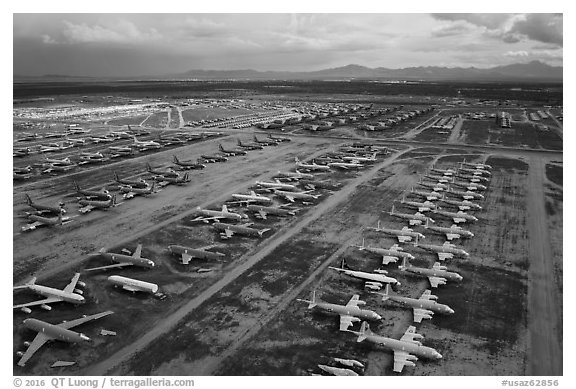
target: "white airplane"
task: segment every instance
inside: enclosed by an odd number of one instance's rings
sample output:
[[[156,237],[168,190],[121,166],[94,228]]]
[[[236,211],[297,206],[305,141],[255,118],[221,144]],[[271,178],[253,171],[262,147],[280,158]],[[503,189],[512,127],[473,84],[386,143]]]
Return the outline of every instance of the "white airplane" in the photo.
[[[93,200],[83,199],[78,202],[78,204],[83,206],[78,211],[83,214],[90,212],[95,209],[107,209],[116,206],[116,195],[113,195],[110,199],[105,201],[103,200]]]
[[[392,283],[398,286],[401,284],[397,279],[385,275],[387,272],[384,270],[380,270],[376,273],[372,273],[360,271],[353,270],[348,268],[344,259],[341,262],[340,268],[332,267],[331,266],[328,268],[336,271],[348,276],[359,279],[365,282],[365,287],[372,289],[377,290],[381,289],[384,284]]]
[[[271,191],[274,189],[278,189],[292,191],[296,191],[298,190],[296,186],[291,184],[283,183],[276,179],[275,182],[256,181],[256,183],[254,183],[260,187],[261,187]]]
[[[339,162],[331,162],[326,165],[332,168],[336,168],[345,170],[362,168],[365,166],[360,163],[356,162],[355,163]]]
[[[23,321],[24,326],[37,332],[37,334],[32,343],[26,342],[23,344],[28,347],[26,351],[17,353],[21,358],[17,364],[24,367],[26,363],[33,355],[37,351],[47,342],[53,340],[58,340],[70,343],[78,343],[90,341],[90,338],[83,334],[69,329],[90,321],[96,320],[113,313],[111,310],[97,314],[83,317],[75,320],[67,321],[55,325],[36,319],[27,319]]]
[[[93,268],[85,269],[85,271],[102,270],[106,269],[130,266],[136,266],[148,268],[153,268],[155,265],[155,263],[149,259],[141,257],[142,244],[138,244],[136,249],[133,254],[129,255],[116,253],[109,253],[102,249],[96,254],[104,258],[108,259],[112,262],[116,262],[115,264]],[[123,251],[127,251],[124,248]]]
[[[156,149],[160,149],[162,146],[158,143],[154,141],[141,141],[137,139],[135,135],[132,135],[134,141],[132,145],[133,146],[141,150]]]
[[[392,245],[389,249],[374,247],[365,246],[365,241],[363,237],[362,246],[356,246],[359,250],[364,251],[364,250],[371,253],[382,256],[382,264],[386,265],[392,262],[397,262],[400,258],[404,259],[406,258],[410,259],[414,259],[414,256],[411,254],[403,251],[403,249],[397,244]]]
[[[248,218],[248,216],[244,214],[237,213],[229,211],[225,203],[220,211],[216,210],[209,210],[199,207],[195,208],[200,215],[191,221],[201,221],[207,223],[212,220],[230,219],[231,220],[241,221]]]
[[[62,210],[56,218],[45,217],[40,215],[31,214],[27,217],[34,222],[32,222],[27,224],[20,229],[24,232],[34,230],[39,227],[43,226],[47,226],[62,225],[71,222],[70,217],[64,216]]]
[[[253,190],[249,195],[244,194],[237,194],[235,193],[231,195],[235,200],[239,200],[236,202],[243,203],[270,203],[273,201],[270,198],[256,194]]]
[[[366,162],[373,162],[377,161],[376,157],[377,153],[373,153],[371,157],[350,156],[343,156],[342,159],[347,161]]]
[[[134,150],[128,147],[118,146],[110,146],[109,149],[110,152],[113,153],[111,157],[127,155],[130,155],[134,153]]]
[[[301,192],[293,192],[276,189],[275,188],[274,193],[275,195],[281,196],[288,200],[288,201],[292,203],[297,199],[304,201],[309,201],[314,200],[320,197],[320,195],[313,195],[309,193],[311,191]]]
[[[296,165],[297,168],[301,168],[310,171],[329,171],[330,167],[326,165],[318,165],[314,163],[312,164],[308,164],[300,161],[298,157],[295,157],[295,161]]]
[[[85,288],[85,282],[79,281],[80,273],[75,273],[69,284],[63,290],[36,284],[36,277],[33,278],[24,285],[14,287],[13,290],[25,289],[35,293],[47,297],[44,299],[27,303],[15,305],[12,309],[19,309],[26,313],[31,313],[31,309],[28,307],[37,306],[48,311],[52,309],[48,304],[59,302],[66,302],[74,304],[84,304],[86,299],[82,296],[83,292],[75,287],[78,285]]]

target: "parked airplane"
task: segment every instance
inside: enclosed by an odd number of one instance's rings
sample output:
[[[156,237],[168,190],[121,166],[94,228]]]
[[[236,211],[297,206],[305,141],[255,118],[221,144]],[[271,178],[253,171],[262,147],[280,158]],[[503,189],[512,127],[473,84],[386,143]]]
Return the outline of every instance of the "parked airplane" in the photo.
[[[433,223],[434,223],[434,219],[430,218],[419,212],[417,212],[414,214],[395,212],[395,206],[393,205],[390,213],[388,213],[392,216],[398,217],[399,218],[408,220],[410,226],[416,225],[420,225],[429,221]]]
[[[24,232],[30,231],[42,226],[47,226],[62,225],[71,222],[70,217],[63,217],[61,212],[57,217],[52,218],[50,217],[46,217],[39,215],[31,214],[27,216],[32,222],[25,225],[20,228]]]
[[[288,201],[293,202],[297,199],[306,202],[314,200],[320,197],[320,195],[313,195],[308,192],[292,192],[276,189],[274,189],[274,194],[281,196],[288,200]]]
[[[355,162],[356,163],[338,162],[331,162],[326,165],[332,168],[336,168],[344,170],[357,169],[363,168],[364,166],[363,164]]]
[[[416,195],[420,197],[426,198],[426,200],[431,201],[438,200],[441,196],[438,192],[434,191],[428,192],[419,191],[412,188],[410,193]]]
[[[65,133],[61,133],[50,132],[43,134],[43,137],[46,138],[60,138],[65,136]]]
[[[423,239],[426,237],[422,234],[414,231],[408,227],[404,227],[400,230],[396,229],[382,228],[380,226],[380,222],[378,219],[378,223],[377,227],[366,227],[369,229],[373,230],[377,232],[381,232],[389,235],[393,235],[397,237],[398,241],[402,243],[412,241],[413,238],[419,238]]]
[[[203,169],[207,166],[203,164],[202,164],[197,161],[196,162],[190,161],[180,161],[174,154],[173,159],[173,163],[177,165],[182,169],[187,169],[185,170],[194,169]]]
[[[365,242],[364,237],[362,241],[362,246],[355,246],[360,250],[369,252],[378,255],[382,255],[382,264],[386,265],[392,262],[397,262],[401,258],[415,259],[412,254],[403,251],[403,249],[396,244],[387,249],[382,248],[365,246]]]
[[[113,137],[99,136],[93,136],[91,137],[87,137],[86,139],[92,142],[97,144],[102,143],[110,143],[115,141],[115,138]]]
[[[111,131],[113,130],[109,131],[109,135],[110,135],[118,139],[131,139],[133,136],[133,134],[123,131]]]
[[[111,158],[113,158],[121,156],[125,156],[134,154],[134,150],[133,149],[129,147],[119,146],[111,146],[107,149],[112,153]]]
[[[342,184],[338,182],[322,181],[306,179],[300,179],[299,184],[303,185],[305,189],[310,190],[316,190],[317,188],[331,190],[337,190]]]
[[[295,157],[296,166],[297,168],[301,168],[310,171],[329,171],[330,167],[326,165],[318,165],[314,163],[312,164],[307,164],[300,161],[298,157]]]
[[[415,366],[414,362],[420,357],[437,360],[442,358],[441,354],[433,348],[422,345],[417,339],[423,339],[422,335],[416,333],[416,328],[413,326],[409,326],[405,333],[399,340],[374,334],[370,329],[368,323],[363,322],[359,332],[348,331],[358,335],[357,343],[365,340],[385,347],[393,351],[394,355],[394,365],[393,370],[400,373],[406,365],[411,366]]]
[[[216,155],[201,155],[201,157],[204,161],[208,163],[225,162],[229,159],[224,156],[223,156],[215,154]]]
[[[146,196],[150,194],[156,193],[154,190],[155,186],[155,182],[153,182],[152,185],[146,188],[140,188],[128,186],[123,186],[119,188],[120,192],[123,193],[123,198],[126,199],[130,199],[138,195],[141,195]]]
[[[243,144],[240,139],[237,139],[237,145],[248,150],[259,150],[264,148],[263,146],[256,144],[249,143],[247,144]]]
[[[117,253],[107,253],[103,247],[96,255],[115,263],[116,264],[92,268],[84,270],[86,271],[102,270],[106,269],[130,266],[135,266],[148,268],[152,268],[156,265],[152,260],[145,258],[141,257],[142,244],[138,244],[133,254],[129,255]],[[121,251],[127,251],[125,248]]]
[[[429,174],[425,174],[424,177],[425,178],[429,179],[438,183],[446,184],[451,182],[453,181],[453,177],[441,176],[433,175]]]
[[[188,142],[184,139],[179,138],[174,136],[170,136],[166,137],[167,136],[162,136],[162,134],[158,134],[158,138],[157,139],[158,143],[159,143],[164,146],[173,145],[182,145]]]
[[[470,166],[476,169],[489,170],[491,170],[493,166],[481,163],[471,163],[464,161],[461,163],[461,167],[463,165]]]
[[[25,366],[26,362],[47,342],[53,340],[58,340],[70,343],[79,343],[91,340],[84,334],[70,330],[70,329],[90,321],[96,320],[113,313],[111,310],[97,314],[83,317],[75,320],[67,321],[55,325],[36,319],[29,318],[23,321],[23,325],[27,328],[37,332],[37,334],[32,343],[26,342],[24,344],[28,349],[24,352],[17,352],[17,355],[22,358],[16,363],[20,366]]]
[[[231,195],[233,199],[238,200],[240,200],[236,202],[249,204],[250,203],[272,203],[272,199],[269,199],[271,198],[256,194],[253,190],[251,193],[247,195],[245,194],[237,194],[235,193]]]
[[[444,216],[450,218],[455,222],[453,223],[461,223],[465,222],[478,221],[478,218],[472,215],[466,213],[462,211],[454,212],[445,211],[438,207],[437,209],[433,210],[433,213]]]
[[[334,361],[339,363],[345,366],[353,367],[357,367],[361,369],[365,368],[364,367],[364,365],[360,362],[359,361],[350,359],[334,358]]]
[[[426,268],[418,267],[411,265],[405,258],[402,263],[398,268],[401,271],[407,272],[415,275],[427,277],[429,281],[432,288],[436,288],[440,285],[444,285],[448,281],[462,281],[463,277],[458,273],[447,271],[447,266],[442,266],[439,262],[435,262],[432,268]]]
[[[409,308],[413,308],[413,321],[417,323],[421,323],[422,319],[431,319],[434,313],[453,314],[455,311],[445,304],[439,304],[437,301],[437,296],[431,294],[430,290],[426,289],[418,299],[397,295],[390,289],[389,285],[387,285],[384,293],[376,292],[371,292],[382,296],[382,301],[393,301]]]
[[[154,294],[158,291],[158,285],[151,283],[139,280],[116,275],[108,276],[108,281],[114,285],[114,286],[118,286],[125,290],[132,292],[143,292],[147,293]]]
[[[453,176],[455,173],[456,175],[456,170],[451,168],[445,169],[441,169],[437,168],[436,169],[434,164],[430,170],[432,170],[431,171],[443,174],[445,176]]]
[[[142,179],[141,178],[136,180],[127,179],[123,179],[119,178],[119,177],[115,171],[114,172],[114,180],[119,183],[121,184],[128,185],[135,188],[146,188],[148,187],[148,183]]]
[[[14,148],[13,151],[13,157],[23,157],[28,155],[31,153],[31,149],[28,147],[24,147],[26,148]]]
[[[291,140],[290,138],[282,137],[273,136],[271,133],[268,133],[268,138],[274,141],[279,142],[290,142]]]
[[[349,156],[343,156],[342,159],[348,161],[354,161],[359,163],[362,162],[375,162],[377,161],[376,157],[377,153],[376,152],[372,154],[372,157]]]
[[[21,136],[14,140],[16,141],[14,142],[30,141],[42,138],[42,136],[37,133],[32,134],[30,133],[22,133],[19,135]]]
[[[150,164],[146,162],[147,172],[149,173],[160,176],[164,177],[168,177],[175,178],[179,176],[179,174],[170,168],[168,169],[171,169],[167,171],[165,170],[161,170],[152,168]]]
[[[217,222],[212,225],[220,232],[221,239],[228,239],[235,234],[245,235],[250,236],[258,237],[262,237],[264,233],[270,230],[270,228],[257,229],[249,227],[252,223],[241,225],[235,225]]]
[[[295,185],[284,183],[277,179],[274,182],[258,181],[257,180],[255,184],[262,188],[264,188],[267,190],[271,191],[275,189],[278,189],[292,191],[297,191],[298,189]]]
[[[253,138],[256,143],[262,144],[266,146],[278,146],[278,142],[273,140],[259,140],[255,134]]]
[[[335,376],[358,376],[358,373],[357,373],[350,369],[342,368],[335,367],[326,365],[318,364],[319,368],[327,373],[331,374]]]
[[[345,331],[356,322],[360,322],[362,319],[371,320],[382,320],[382,317],[372,310],[359,309],[359,305],[366,305],[365,301],[360,300],[358,295],[353,295],[352,297],[346,305],[342,305],[324,302],[320,300],[316,300],[316,291],[314,290],[311,294],[311,300],[297,299],[297,301],[308,303],[308,309],[318,308],[325,311],[336,313],[340,315],[340,331]]]
[[[486,177],[479,175],[473,175],[461,174],[459,173],[457,177],[458,178],[466,180],[473,183],[478,183],[482,182],[487,183],[491,180],[487,177]]]
[[[470,174],[474,176],[491,176],[491,172],[487,171],[489,170],[477,169],[472,169],[460,167],[459,170],[461,172],[465,172]]]
[[[297,168],[295,172],[283,172],[279,171],[276,175],[276,177],[283,178],[291,180],[298,180],[306,178],[310,179],[314,178],[314,175],[307,173],[301,173]]]
[[[160,176],[154,177],[158,181],[162,181],[162,186],[165,186],[170,184],[179,185],[184,185],[190,182],[189,174],[188,172],[183,175],[178,175],[175,177],[164,175],[165,176]]]
[[[446,193],[455,195],[461,197],[466,200],[479,199],[484,199],[483,195],[479,193],[471,191],[460,191],[452,189],[446,192]]]
[[[41,172],[44,173],[61,172],[65,172],[73,169],[77,166],[75,164],[69,165],[60,165],[48,164],[48,165],[46,169]]]
[[[425,187],[433,189],[435,191],[444,191],[448,190],[449,186],[445,184],[438,182],[425,182],[421,180],[418,183],[418,184]]]
[[[232,212],[228,210],[227,205],[223,204],[221,211],[215,210],[202,209],[201,207],[197,207],[196,209],[199,216],[192,220],[193,222],[197,221],[201,221],[207,223],[210,221],[218,221],[224,219],[234,220],[239,222],[245,219],[248,219],[248,215]]]
[[[474,203],[468,200],[458,201],[456,200],[446,199],[444,195],[439,201],[448,204],[455,206],[457,206],[459,210],[463,211],[472,210],[480,210],[483,208],[478,204]]]
[[[478,183],[471,182],[467,183],[457,182],[453,182],[453,185],[464,188],[470,191],[486,190],[487,188],[486,186]]]
[[[75,146],[83,146],[87,144],[88,142],[88,140],[83,138],[71,138],[67,135],[66,134],[65,140]]]
[[[141,150],[141,151],[153,149],[160,149],[162,146],[158,143],[154,141],[141,141],[137,139],[135,135],[132,135],[134,141],[132,144],[132,146],[137,148]]]
[[[189,264],[190,260],[195,258],[199,259],[214,260],[218,260],[226,255],[222,253],[218,252],[207,251],[210,249],[218,246],[214,245],[210,245],[202,247],[196,248],[191,248],[179,245],[169,245],[168,250],[173,254],[180,255],[181,261],[182,264],[187,265]]]
[[[53,308],[48,304],[59,302],[66,302],[74,304],[84,304],[86,299],[82,296],[83,292],[75,287],[78,285],[85,288],[85,282],[79,281],[80,273],[75,273],[69,284],[62,290],[54,288],[36,284],[36,277],[33,278],[24,285],[13,287],[13,290],[25,289],[47,298],[44,299],[22,304],[15,305],[12,309],[19,309],[26,313],[31,313],[30,307],[37,306],[45,310],[49,311]]]
[[[92,130],[90,129],[85,129],[78,127],[70,127],[67,129],[67,133],[70,134],[85,134],[90,132]]]
[[[83,152],[78,155],[80,160],[79,165],[90,163],[99,162],[103,162],[109,160],[102,153],[98,152],[93,153],[87,152]]]
[[[242,150],[235,149],[227,150],[223,148],[222,144],[218,144],[220,152],[228,156],[240,156],[245,155],[248,153],[246,151]]]
[[[474,237],[474,234],[471,232],[463,229],[455,224],[450,227],[433,226],[429,226],[428,223],[423,227],[426,229],[441,233],[446,235],[446,239],[450,241],[454,239],[465,238],[469,238]]]
[[[66,213],[66,210],[62,207],[64,207],[64,203],[62,202],[59,203],[59,207],[57,207],[46,205],[41,204],[33,202],[28,194],[25,194],[27,203],[29,206],[35,209],[35,213],[39,214],[48,213],[53,213],[57,214]]]
[[[359,279],[365,282],[365,287],[368,288],[377,290],[381,289],[384,284],[392,283],[398,286],[400,285],[400,282],[394,278],[385,275],[387,272],[384,270],[380,270],[376,273],[371,273],[362,271],[358,271],[350,269],[343,258],[341,262],[340,268],[332,267],[331,266],[328,268],[334,270],[346,275],[354,278]]]
[[[71,166],[75,165],[75,163],[71,161],[69,157],[66,157],[62,159],[52,158],[45,157],[45,161],[50,165],[65,166]]]
[[[255,213],[257,218],[267,220],[267,215],[274,215],[284,217],[282,216],[292,215],[294,216],[299,209],[286,209],[281,206],[279,207],[271,207],[259,205],[248,205],[247,210]]]
[[[81,189],[76,181],[73,181],[74,186],[75,190],[79,195],[88,197],[89,198],[110,199],[111,196],[108,191],[103,188],[97,191],[95,190],[91,190]]]
[[[419,247],[425,250],[430,251],[436,253],[440,261],[443,261],[447,259],[452,259],[455,255],[463,257],[469,257],[469,253],[468,253],[463,249],[457,248],[454,244],[447,242],[441,245],[425,244],[420,244],[417,239],[413,244],[415,247]]]
[[[107,209],[111,207],[116,207],[116,195],[114,195],[106,201],[100,200],[95,200],[83,199],[78,202],[78,204],[84,206],[78,210],[83,214],[90,212],[95,209]]]

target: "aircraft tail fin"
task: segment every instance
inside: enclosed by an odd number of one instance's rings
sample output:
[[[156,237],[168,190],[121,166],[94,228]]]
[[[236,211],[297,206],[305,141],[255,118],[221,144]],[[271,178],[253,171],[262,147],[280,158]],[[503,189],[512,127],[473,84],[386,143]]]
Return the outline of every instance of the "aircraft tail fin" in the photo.
[[[224,152],[223,146],[219,143],[218,146],[220,151]]]
[[[35,285],[35,283],[37,279],[37,277],[32,277],[30,280],[26,281],[26,283],[22,285],[14,287],[13,286],[13,290],[25,289],[26,288],[30,286]]]
[[[404,257],[402,261],[402,264],[399,266],[398,267],[399,270],[404,271],[409,265],[407,258]]]
[[[25,194],[27,203],[28,205],[32,206],[33,203],[29,195],[27,194]]]
[[[111,198],[111,206],[113,207],[117,204],[116,201],[116,194],[114,194]]]
[[[314,289],[311,293],[310,300],[298,299],[296,300],[299,301],[306,302],[310,305],[308,305],[308,309],[312,309],[313,308],[317,305],[316,300],[316,292]]]
[[[361,326],[358,337],[357,342],[361,342],[365,340],[368,337],[366,336],[372,334],[372,333],[367,322],[363,321]]]
[[[395,206],[396,205],[392,204],[392,209],[391,207],[390,215],[393,215],[395,210]]]
[[[240,139],[237,138],[237,145],[241,147],[242,147],[242,143]]]
[[[175,156],[177,155],[173,155],[173,161],[175,164],[179,164],[179,161],[177,157]]]
[[[260,230],[258,230],[258,233],[261,238],[262,237],[264,233],[272,229],[268,228],[264,228]]]
[[[146,163],[147,170],[148,172],[152,172],[152,168],[150,164],[148,163]]]

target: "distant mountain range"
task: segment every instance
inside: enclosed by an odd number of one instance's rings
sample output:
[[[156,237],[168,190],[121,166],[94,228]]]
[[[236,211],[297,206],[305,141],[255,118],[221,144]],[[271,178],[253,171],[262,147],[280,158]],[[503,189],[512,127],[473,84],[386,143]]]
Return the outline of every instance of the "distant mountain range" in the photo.
[[[432,66],[426,67],[412,67],[397,69],[390,69],[381,67],[371,68],[353,64],[341,67],[307,72],[267,71],[258,71],[249,69],[241,70],[191,70],[184,73],[161,76],[117,77],[82,77],[59,75],[47,75],[37,77],[14,75],[14,81],[72,81],[121,80],[368,80],[445,81],[544,81],[563,82],[563,66],[554,67],[538,61],[527,62],[483,69],[472,67],[465,68],[457,67],[453,68]]]

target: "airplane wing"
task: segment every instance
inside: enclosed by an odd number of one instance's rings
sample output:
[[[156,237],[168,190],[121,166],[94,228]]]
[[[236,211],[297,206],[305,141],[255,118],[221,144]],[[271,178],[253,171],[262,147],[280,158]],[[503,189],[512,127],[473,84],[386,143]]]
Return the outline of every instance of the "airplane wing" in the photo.
[[[365,302],[359,299],[359,295],[355,294],[356,295],[353,295],[349,302],[346,305],[346,307],[353,307],[351,306],[357,307],[360,305],[366,304],[365,303]]]
[[[197,221],[208,222],[210,220],[218,220],[222,218],[222,217],[215,216],[213,217],[205,217],[199,216],[191,221],[193,221],[193,222]]]
[[[267,216],[266,218],[267,213],[264,211],[262,210],[260,210],[257,212],[260,218],[264,220],[267,220]]]
[[[22,228],[23,231],[33,230],[40,226],[44,225],[45,223],[38,221],[34,221],[36,222],[30,223],[28,224],[23,227]]]
[[[414,338],[417,337],[423,337],[420,335],[416,334],[416,327],[414,326],[409,326],[407,330],[406,330],[404,334],[400,339],[400,341],[415,343]]]
[[[134,258],[141,258],[142,244],[138,244],[136,249],[132,256]]]
[[[83,317],[75,320],[63,322],[63,323],[57,325],[57,326],[65,329],[69,329],[77,326],[89,321],[96,320],[100,318],[111,314],[115,312],[111,311],[106,311],[100,313],[88,316]]]
[[[404,351],[394,350],[394,365],[393,370],[396,372],[400,372],[402,371],[404,366],[407,365],[412,365],[413,367],[414,363],[410,360],[415,358],[417,358],[416,357]]]
[[[39,300],[32,302],[21,304],[13,306],[13,309],[42,305],[43,304],[48,304],[62,301],[62,299],[57,297],[50,297],[45,299]]]
[[[397,238],[399,242],[408,242],[412,240],[412,238],[411,236],[401,235],[397,235]]]
[[[358,318],[353,316],[345,315],[340,315],[340,331],[346,331],[349,327],[353,325],[354,322],[358,322],[361,320]]]
[[[95,207],[91,205],[87,205],[87,206],[80,208],[79,211],[81,213],[86,213],[92,211]]]
[[[291,202],[294,202],[294,197],[288,195],[286,196],[284,197]]]
[[[441,277],[437,277],[431,276],[432,277],[428,277],[431,285],[431,287],[435,288],[439,286],[439,285],[443,285],[446,284],[446,279]]]
[[[86,269],[85,270],[85,271],[89,271],[100,270],[116,268],[128,266],[132,266],[134,264],[131,262],[123,262],[125,263],[121,263],[104,266],[94,268]]]
[[[20,366],[25,366],[26,363],[33,355],[39,349],[48,341],[53,339],[47,335],[43,333],[38,333],[34,339],[21,358],[17,364]]]
[[[383,256],[382,262],[385,266],[386,265],[392,262],[396,262],[398,261],[398,257],[392,256]]]
[[[422,300],[430,300],[431,292],[429,289],[426,289],[420,297],[419,299]]]
[[[460,238],[460,235],[456,233],[446,233],[446,236],[448,240],[456,239]]]
[[[182,264],[187,265],[193,257],[193,256],[190,255],[186,253],[182,253],[181,256],[181,258]]]
[[[418,308],[414,308],[413,310],[414,318],[414,322],[421,323],[422,319],[431,319],[433,314],[433,312],[429,310]]]
[[[438,252],[437,254],[440,261],[443,261],[447,259],[451,259],[453,258],[453,254],[451,253],[446,253]]]
[[[63,291],[67,293],[72,293],[75,288],[80,276],[80,273],[75,273],[75,274],[69,284],[65,287]]]
[[[234,235],[234,231],[233,231],[229,229],[225,229],[224,232],[227,238],[229,238],[233,236]]]
[[[402,251],[403,249],[398,244],[394,244],[394,245],[390,247],[390,250],[395,251]]]

